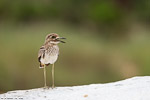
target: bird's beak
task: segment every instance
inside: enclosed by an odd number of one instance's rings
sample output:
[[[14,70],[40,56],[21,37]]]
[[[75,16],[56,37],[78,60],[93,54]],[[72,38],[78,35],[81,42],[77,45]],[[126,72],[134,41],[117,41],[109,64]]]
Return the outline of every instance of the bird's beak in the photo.
[[[62,43],[67,43],[61,40],[62,39],[67,39],[63,37],[60,37],[56,39]]]

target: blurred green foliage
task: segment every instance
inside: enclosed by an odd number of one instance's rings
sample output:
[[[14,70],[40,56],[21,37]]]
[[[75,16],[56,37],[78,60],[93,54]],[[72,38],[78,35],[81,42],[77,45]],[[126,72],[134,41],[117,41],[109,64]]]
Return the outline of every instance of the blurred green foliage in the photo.
[[[91,0],[62,0],[38,0],[40,1],[32,0],[1,0],[0,3],[0,17],[2,18],[6,18],[10,19],[10,18],[14,19],[18,21],[23,21],[39,19],[47,18],[48,19],[53,18],[58,19],[56,18],[61,18],[62,20],[66,20],[70,22],[79,23],[89,20],[93,21],[98,24],[103,22],[105,23],[109,23],[113,21],[113,23],[118,23],[116,22],[121,21],[117,19],[124,18],[123,16],[129,15],[132,14],[140,15],[140,18],[145,18],[148,20],[150,16],[150,10],[149,12],[150,2],[147,0],[135,0],[131,1],[127,0]]]
[[[37,58],[37,54],[40,47],[43,44],[45,37],[48,33],[55,32],[62,36],[67,38],[66,44],[60,44],[60,55],[58,60],[55,65],[55,80],[56,86],[65,86],[110,82],[119,80],[138,75],[150,75],[150,61],[149,63],[150,55],[150,33],[149,25],[150,15],[150,2],[147,0],[131,0],[133,1],[125,0],[62,0],[43,0],[39,1],[35,0],[0,0],[0,47],[1,45],[0,54],[0,93],[10,90],[19,89],[23,89],[34,88],[43,86],[43,70],[39,68],[39,64]],[[48,80],[48,84],[50,85],[51,79],[51,66],[47,67]]]

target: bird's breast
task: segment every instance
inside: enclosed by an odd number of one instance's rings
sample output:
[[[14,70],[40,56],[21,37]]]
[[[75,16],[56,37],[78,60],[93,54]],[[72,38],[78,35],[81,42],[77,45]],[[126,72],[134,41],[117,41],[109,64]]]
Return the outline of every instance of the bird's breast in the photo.
[[[43,58],[41,58],[41,62],[44,64],[51,64],[55,63],[57,59],[59,54],[59,50],[58,46],[55,46],[47,48],[47,50],[45,50],[45,54]]]

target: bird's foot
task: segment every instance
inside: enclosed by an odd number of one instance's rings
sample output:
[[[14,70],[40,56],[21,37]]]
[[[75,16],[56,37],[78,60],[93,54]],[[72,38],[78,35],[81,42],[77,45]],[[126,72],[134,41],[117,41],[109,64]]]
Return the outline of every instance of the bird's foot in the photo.
[[[54,87],[56,86],[52,85],[52,89],[56,88]]]
[[[43,89],[49,89],[49,86],[44,86]]]

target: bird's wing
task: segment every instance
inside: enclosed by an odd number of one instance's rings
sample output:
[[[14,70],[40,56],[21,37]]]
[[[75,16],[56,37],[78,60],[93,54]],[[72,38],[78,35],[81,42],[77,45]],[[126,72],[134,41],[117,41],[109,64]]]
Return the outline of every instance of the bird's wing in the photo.
[[[43,57],[44,59],[45,53],[45,47],[43,46],[42,45],[38,53],[38,61],[40,62],[41,57]]]

